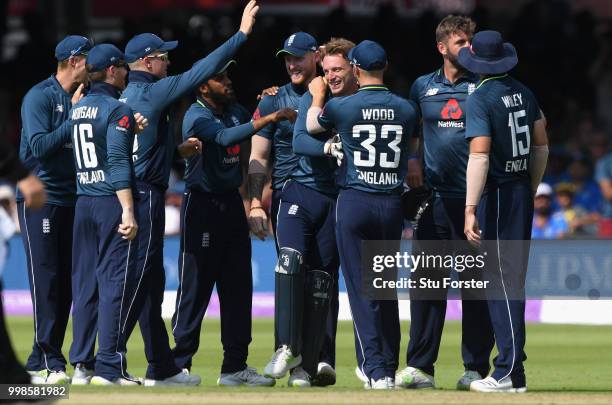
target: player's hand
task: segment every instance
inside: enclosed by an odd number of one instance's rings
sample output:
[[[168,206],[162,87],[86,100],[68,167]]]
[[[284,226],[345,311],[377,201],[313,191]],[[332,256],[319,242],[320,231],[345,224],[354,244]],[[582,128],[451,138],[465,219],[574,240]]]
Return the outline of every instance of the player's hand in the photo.
[[[257,97],[257,100],[261,100],[262,99],[266,96],[274,96],[278,93],[279,87],[277,86],[273,86],[263,90]]]
[[[17,186],[23,195],[25,200],[25,206],[28,208],[37,209],[42,208],[45,203],[47,199],[47,195],[43,183],[39,180],[37,176],[30,174],[30,175],[18,182]]]
[[[467,238],[467,240],[477,245],[481,244],[480,243],[481,237],[481,232],[479,226],[478,219],[477,221],[475,210],[470,210],[466,209],[465,215],[465,219],[464,232]]]
[[[71,104],[74,105],[78,103],[84,96],[83,91],[85,87],[85,85],[81,83],[77,88],[73,94],[71,100]]]
[[[314,97],[313,98],[317,96],[325,96],[327,89],[327,82],[325,78],[321,76],[316,76],[309,84],[308,89],[312,95]]]
[[[259,9],[259,7],[255,0],[250,0],[244,9],[240,26],[240,31],[244,33],[245,35],[249,35],[252,31],[253,26],[255,22],[255,17]]]
[[[118,233],[121,234],[123,239],[132,241],[136,236],[138,228],[133,212],[124,210],[122,214],[122,221],[118,228]]]
[[[138,134],[143,132],[145,128],[149,125],[148,120],[148,119],[143,116],[139,113],[138,112],[134,114],[135,122],[135,133]]]
[[[185,159],[189,158],[202,153],[202,142],[198,138],[192,137],[178,145],[178,151],[180,156]]]
[[[339,135],[335,135],[326,141],[324,145],[324,153],[329,156],[336,158],[336,161],[339,167],[342,162],[344,154],[343,155],[342,144]]]
[[[249,213],[248,219],[249,225],[251,231],[255,236],[261,240],[264,240],[269,233],[268,228],[268,220],[266,212],[260,205],[259,207],[251,207]]]
[[[407,183],[410,188],[417,188],[423,186],[423,172],[420,161],[419,159],[408,159],[408,166]]]
[[[295,110],[288,108],[283,108],[273,113],[272,120],[274,123],[279,122],[284,120],[288,120],[289,122],[294,123],[297,117],[297,113]]]

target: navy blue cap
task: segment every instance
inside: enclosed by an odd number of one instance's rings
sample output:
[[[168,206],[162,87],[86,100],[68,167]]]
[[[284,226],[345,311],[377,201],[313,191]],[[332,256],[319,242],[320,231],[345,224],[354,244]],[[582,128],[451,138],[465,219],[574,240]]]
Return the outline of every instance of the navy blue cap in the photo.
[[[128,42],[125,49],[126,62],[131,63],[156,51],[168,51],[174,49],[178,46],[178,41],[168,41],[166,42],[156,35],[151,33],[143,33],[135,36]]]
[[[298,32],[291,35],[285,40],[283,48],[276,53],[277,57],[284,53],[292,55],[298,57],[302,57],[308,52],[313,52],[318,50],[318,45],[316,39],[311,35],[307,33],[303,32]]]
[[[82,55],[86,55],[93,46],[93,41],[83,36],[71,35],[66,37],[61,41],[57,45],[55,49],[55,56],[58,61],[63,61],[73,56]]]
[[[384,69],[387,64],[387,55],[383,47],[376,42],[368,40],[364,40],[350,50],[348,56],[350,63],[357,66],[362,69],[367,71],[380,70]]]
[[[101,44],[93,47],[88,53],[86,63],[92,67],[90,72],[102,71],[112,65],[123,64],[125,63],[125,55],[116,46],[109,44]]]
[[[480,31],[474,35],[470,48],[465,47],[460,50],[458,58],[459,63],[469,71],[474,73],[483,74],[499,74],[507,72],[513,68],[518,62],[518,58],[517,53],[513,45],[509,43],[504,43],[501,34],[496,31]]]
[[[230,66],[238,63],[234,60],[229,60],[216,74],[216,75],[224,73]]]

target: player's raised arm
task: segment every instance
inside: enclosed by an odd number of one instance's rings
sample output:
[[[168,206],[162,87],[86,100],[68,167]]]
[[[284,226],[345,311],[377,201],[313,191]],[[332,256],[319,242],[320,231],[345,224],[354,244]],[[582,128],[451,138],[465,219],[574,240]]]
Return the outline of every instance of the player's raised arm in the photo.
[[[549,152],[548,145],[548,140],[546,128],[547,122],[545,117],[542,111],[540,111],[541,118],[534,122],[534,136],[533,143],[530,154],[530,173],[532,188],[534,195],[537,188],[541,181],[545,171]]]
[[[312,96],[312,102],[308,112],[306,123],[306,128],[310,134],[314,134],[323,132],[327,129],[319,123],[319,117],[325,104],[325,96],[327,88],[327,83],[324,77],[317,77],[311,81],[309,85],[309,90]]]

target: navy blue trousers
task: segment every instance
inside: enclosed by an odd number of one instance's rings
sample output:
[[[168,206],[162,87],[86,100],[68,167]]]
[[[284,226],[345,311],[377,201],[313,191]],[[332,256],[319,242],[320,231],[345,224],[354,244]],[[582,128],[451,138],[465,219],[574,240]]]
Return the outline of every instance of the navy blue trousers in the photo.
[[[386,377],[394,378],[399,362],[399,350],[401,335],[397,300],[369,300],[362,293],[362,276],[361,271],[362,241],[373,240],[400,240],[402,230],[402,213],[399,195],[386,195],[369,193],[351,189],[340,190],[336,207],[336,233],[341,265],[349,299],[356,338],[356,354],[359,368],[368,378],[376,380]]]
[[[127,377],[126,344],[127,339],[126,324],[135,293],[138,280],[136,265],[138,243],[137,238],[132,241],[123,240],[117,229],[121,221],[122,209],[116,196],[102,196],[98,197],[80,196],[77,201],[74,224],[73,265],[72,281],[74,297],[73,320],[73,341],[70,351],[70,360],[72,364],[81,363],[91,365],[96,334],[91,331],[97,331],[98,349],[95,359],[95,374],[111,380],[121,377]],[[136,215],[139,210],[136,203]]]
[[[216,286],[220,304],[221,326],[221,339],[224,355],[221,373],[228,373],[240,371],[247,367],[248,347],[251,341],[252,315],[252,293],[251,244],[248,226],[241,197],[237,191],[219,194],[190,191],[184,195],[181,214],[181,238],[179,260],[179,285],[177,293],[176,309],[172,321],[172,330],[176,344],[174,353],[177,366],[181,368],[191,368],[192,359],[198,349],[202,322],[214,287]]]
[[[34,329],[34,344],[26,365],[27,370],[37,371],[44,369],[56,371],[66,371],[66,360],[62,353],[62,348],[72,301],[71,277],[72,265],[72,227],[74,219],[75,208],[47,204],[40,210],[28,209],[22,201],[18,206],[18,215],[28,266],[28,276],[33,307]]]
[[[522,387],[526,384],[523,362],[527,359],[524,349],[526,336],[525,329],[525,307],[524,288],[527,270],[533,213],[533,195],[529,179],[511,182],[496,186],[488,185],[478,208],[478,215],[484,241],[496,241],[497,249],[490,249],[492,254],[488,255],[485,277],[490,280],[496,288],[488,288],[486,292],[489,296],[488,305],[498,351],[498,355],[494,359],[494,371],[491,376],[497,380],[510,376],[514,387]],[[488,273],[493,268],[500,271]]]
[[[162,305],[165,288],[165,273],[163,263],[163,250],[165,223],[165,198],[164,191],[138,181],[137,188],[139,193],[138,242],[139,247],[138,254],[137,269],[139,276],[135,298],[131,305],[132,309],[126,330],[128,340],[138,320],[143,339],[145,352],[148,363],[146,378],[161,380],[177,374],[181,371],[176,365],[169,341],[168,333],[162,315]]]
[[[446,297],[442,299],[427,299],[439,297],[419,297],[419,289],[411,289],[410,313],[411,311],[410,338],[407,353],[407,365],[420,369],[429,374],[434,375],[434,364],[437,360],[444,324],[447,304]],[[483,291],[482,298],[472,297],[462,300],[462,335],[461,352],[465,369],[478,371],[483,376],[488,375],[490,368],[489,363],[490,353],[495,343],[485,295]],[[441,241],[440,245],[446,240],[465,240],[464,229],[464,220],[465,198],[445,198],[434,196],[430,205],[420,219],[414,239],[426,241]],[[441,277],[449,277],[449,272],[438,270],[426,269],[422,272],[417,271],[412,274],[412,278],[426,277],[431,279],[434,274]],[[458,277],[468,276],[471,280],[473,275],[462,271]],[[453,248],[450,246],[439,246],[444,250]],[[447,250],[439,253],[450,254]]]
[[[280,200],[276,233],[278,248],[287,247],[297,250],[302,254],[307,270],[322,270],[331,275],[334,281],[334,289],[331,294],[330,309],[320,360],[335,366],[335,342],[338,312],[338,273],[339,261],[335,230],[335,213],[336,201],[335,197],[329,196],[307,187],[293,180],[289,180],[284,186]],[[277,347],[281,344],[286,344],[290,342],[277,342]]]

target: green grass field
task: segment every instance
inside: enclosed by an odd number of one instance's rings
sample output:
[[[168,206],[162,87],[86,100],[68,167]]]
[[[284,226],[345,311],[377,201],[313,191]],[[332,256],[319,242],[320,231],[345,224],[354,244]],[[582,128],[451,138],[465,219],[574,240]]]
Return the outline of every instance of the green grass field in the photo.
[[[348,322],[340,322],[337,343],[337,385],[328,388],[292,389],[286,387],[286,379],[277,381],[276,387],[255,389],[247,388],[232,389],[216,387],[222,356],[218,320],[205,320],[199,352],[194,359],[193,372],[202,375],[203,383],[201,387],[176,389],[165,388],[121,387],[114,388],[78,387],[70,389],[70,403],[115,403],[169,404],[180,403],[280,403],[302,404],[365,403],[376,402],[381,404],[400,403],[585,403],[593,404],[612,403],[612,326],[530,325],[527,330],[527,360],[526,364],[529,394],[475,394],[454,391],[454,386],[462,371],[460,352],[460,323],[450,321],[446,326],[436,370],[436,382],[439,389],[419,392],[403,390],[388,392],[365,391],[354,375],[355,361],[352,325]],[[249,365],[262,369],[270,357],[273,339],[273,322],[269,320],[255,320],[253,327],[253,341],[250,347]],[[9,319],[10,330],[15,348],[23,362],[29,353],[33,336],[32,322],[30,318],[14,317]],[[128,369],[133,375],[144,376],[146,365],[140,333],[136,330],[128,346]],[[400,365],[405,366],[408,324],[402,323],[403,334]],[[63,352],[68,354],[70,331]]]

